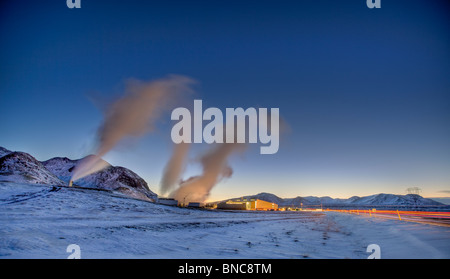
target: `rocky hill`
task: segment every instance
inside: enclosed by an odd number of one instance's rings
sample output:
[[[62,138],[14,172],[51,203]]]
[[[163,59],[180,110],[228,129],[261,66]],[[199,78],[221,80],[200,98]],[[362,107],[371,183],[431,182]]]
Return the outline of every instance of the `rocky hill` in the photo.
[[[138,198],[150,199],[154,200],[157,195],[150,190],[145,180],[132,171],[126,168],[118,166],[113,166],[106,162],[104,162],[107,167],[100,171],[96,172],[74,182],[75,184],[83,187],[103,189],[117,191]],[[56,157],[43,162],[43,165],[67,184],[68,184],[72,176],[72,173],[78,163],[79,164],[84,160],[88,160],[91,155],[90,155],[78,160],[72,160],[64,157]]]
[[[24,152],[13,152],[0,146],[0,181],[6,181],[24,183],[56,185],[68,185],[70,179],[75,166],[93,155],[90,155],[78,160],[73,160],[63,157],[57,157],[41,162],[37,160],[32,156]],[[132,171],[126,168],[118,166],[113,166],[106,162],[104,162],[106,166],[103,170],[96,172],[76,181],[75,184],[82,187],[110,190],[117,192],[136,198],[154,201],[157,197],[156,194],[150,190],[144,179]]]
[[[41,184],[50,184],[54,185],[63,184],[63,182],[55,175],[48,170],[42,163],[37,160],[32,156],[26,153],[22,152],[1,152],[5,155],[0,158],[0,181],[6,181],[26,183]],[[2,151],[6,151],[3,148]]]

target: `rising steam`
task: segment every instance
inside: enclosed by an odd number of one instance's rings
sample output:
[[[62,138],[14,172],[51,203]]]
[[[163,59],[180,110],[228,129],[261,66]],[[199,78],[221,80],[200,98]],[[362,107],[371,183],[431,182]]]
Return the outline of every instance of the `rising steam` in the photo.
[[[190,144],[186,143],[182,143],[178,144],[175,144],[172,155],[167,164],[164,170],[163,176],[161,182],[161,194],[163,195],[177,186],[180,182],[181,176],[184,170],[185,164],[185,159],[187,156]]]
[[[101,157],[111,150],[126,137],[140,137],[149,132],[154,131],[155,121],[163,112],[175,104],[174,102],[180,99],[182,93],[191,91],[190,86],[194,81],[184,76],[168,76],[170,77],[149,82],[135,81],[131,81],[127,84],[124,96],[112,103],[106,110],[104,114],[104,121],[98,131],[98,148],[96,154],[98,156],[92,156],[89,160],[85,160],[75,168],[72,180],[76,180],[100,170],[105,166]]]
[[[95,156],[89,156],[76,166],[71,181],[75,181],[88,175],[100,170],[109,165],[101,158],[125,138],[133,137],[138,138],[155,129],[156,120],[160,117],[163,112],[177,105],[180,101],[184,93],[191,92],[190,85],[194,82],[190,78],[179,76],[171,76],[150,82],[132,81],[127,84],[124,96],[111,103],[104,112],[104,121],[97,132],[98,148]],[[181,177],[185,167],[185,163],[189,149],[189,143],[181,143],[175,145],[172,156],[165,167],[161,183],[161,194],[170,193],[169,196],[185,204],[192,202],[204,202],[208,197],[213,187],[224,178],[231,176],[232,170],[228,163],[228,158],[234,153],[242,151],[246,148],[246,143],[237,143],[236,137],[233,143],[219,143],[211,146],[208,152],[199,158],[202,168],[201,174],[182,181]],[[235,138],[237,133],[235,129]]]
[[[199,159],[203,170],[201,175],[193,177],[181,183],[179,187],[170,194],[170,197],[175,199],[185,204],[187,204],[192,201],[197,202],[204,202],[208,197],[212,188],[222,179],[231,176],[232,170],[229,166],[227,160],[230,155],[235,152],[241,151],[245,148],[245,144],[239,143],[222,143],[215,146]]]
[[[214,145],[204,154],[198,159],[202,167],[202,172],[200,175],[191,177],[183,182],[181,177],[186,159],[189,145],[184,143],[179,144],[175,146],[172,156],[165,168],[161,185],[161,190],[163,194],[171,190],[169,197],[173,198],[184,204],[191,202],[204,202],[208,197],[213,187],[224,178],[231,177],[233,170],[228,164],[228,158],[234,153],[244,151],[247,146],[245,143],[237,143],[236,137],[237,133],[235,133],[235,139],[234,143],[219,143]],[[226,130],[226,124],[221,129]],[[233,127],[236,129],[237,125]]]

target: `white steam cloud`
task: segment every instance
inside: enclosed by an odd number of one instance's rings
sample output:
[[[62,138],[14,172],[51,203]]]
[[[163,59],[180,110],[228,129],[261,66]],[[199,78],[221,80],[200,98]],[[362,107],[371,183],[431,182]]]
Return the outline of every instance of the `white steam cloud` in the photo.
[[[236,152],[243,151],[246,145],[241,143],[222,143],[212,147],[209,151],[200,158],[200,162],[202,166],[202,174],[189,178],[187,181],[181,182],[178,188],[171,192],[170,197],[175,199],[187,205],[190,202],[204,202],[209,196],[212,189],[221,179],[229,177],[232,175],[232,170],[228,163],[229,156]]]
[[[191,91],[190,86],[194,81],[188,77],[172,75],[168,77],[149,82],[135,81],[131,81],[127,84],[124,96],[115,101],[106,109],[102,126],[98,129],[98,148],[95,156],[91,157],[89,160],[85,160],[75,168],[72,180],[74,181],[95,172],[100,170],[106,166],[101,158],[126,137],[140,137],[149,132],[153,131],[155,127],[155,122],[161,114],[175,104],[175,102],[180,100],[182,93]]]

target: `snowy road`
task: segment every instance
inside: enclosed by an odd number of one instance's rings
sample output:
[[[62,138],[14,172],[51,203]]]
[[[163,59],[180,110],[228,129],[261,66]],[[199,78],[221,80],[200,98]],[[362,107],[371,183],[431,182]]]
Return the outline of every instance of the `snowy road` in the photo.
[[[334,212],[323,213],[317,212],[229,212],[188,209],[165,206],[137,200],[124,198],[105,192],[38,185],[7,183],[0,182],[0,258],[67,258],[66,248],[70,244],[76,244],[81,248],[81,258],[366,258],[371,254],[366,251],[368,244],[377,244],[381,249],[381,258],[450,258],[450,228],[382,219],[368,218],[363,216],[342,214]]]

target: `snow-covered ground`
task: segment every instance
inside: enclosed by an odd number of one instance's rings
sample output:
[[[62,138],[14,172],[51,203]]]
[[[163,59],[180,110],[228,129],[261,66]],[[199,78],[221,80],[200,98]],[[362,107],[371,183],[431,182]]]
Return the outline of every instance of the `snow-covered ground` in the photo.
[[[81,258],[354,258],[367,258],[371,253],[365,252],[369,244],[377,244],[381,250],[381,258],[450,258],[450,228],[354,215],[331,212],[229,212],[189,209],[166,206],[123,197],[109,193],[90,190],[0,182],[0,258],[66,258],[71,254],[66,251],[68,245],[77,244],[81,250]]]

